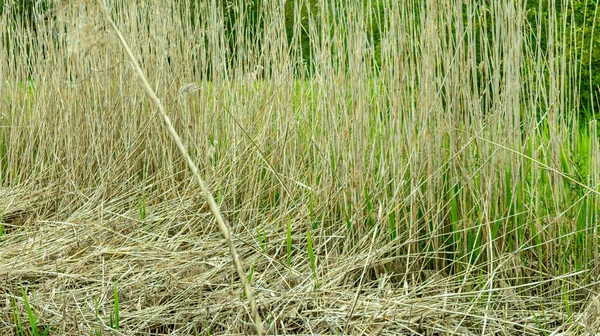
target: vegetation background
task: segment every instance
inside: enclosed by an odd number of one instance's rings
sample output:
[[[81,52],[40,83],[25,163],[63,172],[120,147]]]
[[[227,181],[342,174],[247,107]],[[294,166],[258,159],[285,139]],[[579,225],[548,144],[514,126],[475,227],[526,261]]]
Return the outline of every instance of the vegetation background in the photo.
[[[359,0],[341,1],[129,1],[106,1],[107,10],[129,43],[233,229],[234,243],[245,265],[268,334],[464,334],[533,335],[600,333],[598,222],[600,159],[597,118],[600,107],[600,57],[597,2],[584,0],[560,1]],[[255,332],[241,285],[208,207],[145,92],[96,1],[0,1],[0,275],[0,332],[4,334],[247,334]]]
[[[600,85],[600,50],[596,47],[600,41],[596,27],[598,20],[597,3],[589,0],[553,1],[527,0],[523,4],[530,27],[529,33],[534,35],[539,47],[547,53],[550,15],[555,15],[552,21],[563,22],[565,33],[556,36],[558,43],[570,43],[574,49],[562,56],[569,62],[575,62],[580,65],[577,75],[580,79],[577,89],[579,93],[582,117],[589,121],[599,111],[598,92]],[[330,6],[321,7],[317,0],[308,0],[304,3],[295,0],[285,2],[284,6],[285,28],[288,44],[292,43],[295,28],[299,24],[300,28],[296,37],[300,45],[299,51],[303,66],[297,71],[313,71],[310,30],[319,32],[321,22],[318,18],[324,10],[328,15],[335,16]],[[240,15],[240,4],[230,1],[216,1],[223,13],[223,19],[229,58],[232,63],[237,57],[235,42],[239,34],[246,39],[254,40],[264,29],[262,7],[267,1],[262,0],[250,1],[244,5],[243,21],[239,21]],[[53,2],[49,0],[0,0],[0,16],[10,4],[10,20],[14,23],[18,22],[35,30],[40,20],[47,20],[49,11],[53,8]],[[376,66],[381,68],[381,36],[382,24],[385,19],[385,0],[364,0],[361,4],[363,10],[371,15],[365,31],[368,42],[374,49]],[[181,14],[190,13],[189,21],[192,27],[199,23],[195,21],[204,19],[195,15],[202,0],[178,1],[181,7]],[[475,25],[474,33],[484,35],[491,40],[492,31]],[[299,21],[295,22],[295,7],[299,7]],[[314,21],[313,26],[309,25],[310,16]],[[536,25],[539,30],[533,29]]]

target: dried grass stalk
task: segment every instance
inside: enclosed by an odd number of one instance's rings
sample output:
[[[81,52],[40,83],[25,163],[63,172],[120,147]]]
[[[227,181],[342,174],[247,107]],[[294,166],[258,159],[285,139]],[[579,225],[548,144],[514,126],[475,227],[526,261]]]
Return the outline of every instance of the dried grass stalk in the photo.
[[[126,51],[139,78],[146,92],[158,108],[168,131],[192,173],[197,183],[201,189],[215,218],[221,232],[228,246],[235,267],[249,302],[257,333],[262,336],[264,332],[261,319],[252,290],[247,279],[247,275],[243,268],[242,263],[234,245],[232,239],[231,229],[222,215],[218,205],[200,174],[198,168],[188,153],[181,138],[176,131],[160,100],[150,85],[136,58],[130,48],[127,42],[114,22],[111,18],[107,7],[98,0],[98,5],[102,7],[106,19],[114,30],[121,44]]]

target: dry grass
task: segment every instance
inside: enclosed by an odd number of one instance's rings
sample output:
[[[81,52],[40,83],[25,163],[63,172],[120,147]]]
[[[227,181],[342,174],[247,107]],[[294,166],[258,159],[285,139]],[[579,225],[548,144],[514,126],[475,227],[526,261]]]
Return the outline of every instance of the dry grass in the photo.
[[[548,22],[528,22],[521,2],[500,0],[484,7],[475,1],[381,2],[383,16],[367,1],[323,1],[318,16],[298,10],[291,42],[287,39],[283,9],[268,1],[264,4],[260,34],[254,37],[240,20],[236,39],[226,39],[220,2],[202,1],[183,9],[175,2],[158,0],[140,3],[115,1],[108,8],[129,45],[232,229],[232,242],[246,268],[267,334],[592,335],[598,332],[598,187],[600,171],[596,122],[579,126],[577,45],[582,42],[566,40],[565,24],[552,10]],[[50,326],[51,334],[254,334],[255,330],[239,277],[210,208],[165,128],[159,112],[148,98],[122,48],[93,3],[58,4],[34,30],[13,22],[6,9],[0,22],[0,36],[13,42],[3,45],[0,61],[0,203],[2,230],[0,238],[0,334],[13,334],[29,325],[22,287],[41,327]],[[302,63],[300,31],[307,29],[314,63]],[[382,31],[378,48],[370,42],[371,26]],[[111,319],[115,309],[115,287],[118,292],[119,329]],[[535,38],[553,26],[544,42]]]

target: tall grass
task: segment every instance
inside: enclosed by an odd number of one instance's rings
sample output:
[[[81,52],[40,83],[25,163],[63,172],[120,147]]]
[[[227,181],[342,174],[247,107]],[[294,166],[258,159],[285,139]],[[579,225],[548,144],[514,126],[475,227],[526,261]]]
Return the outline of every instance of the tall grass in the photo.
[[[250,30],[247,2],[193,1],[186,3],[159,0],[147,2],[111,1],[106,5],[133,52],[232,228],[238,250],[251,276],[267,333],[357,333],[361,332],[414,333],[428,332],[536,334],[591,332],[595,323],[585,313],[598,295],[598,193],[599,175],[597,123],[580,120],[578,85],[582,80],[578,53],[584,41],[567,31],[569,18],[558,14],[553,3],[530,11],[550,10],[548,16],[528,15],[524,1],[332,1],[324,2],[295,1],[291,31],[279,1],[263,1],[257,17],[259,32]],[[238,332],[253,332],[238,277],[223,258],[224,250],[209,212],[178,151],[164,131],[159,114],[140,86],[127,58],[92,3],[56,4],[50,12],[34,13],[39,23],[35,30],[14,21],[6,6],[0,24],[3,45],[0,71],[0,205],[3,210],[0,268],[8,289],[21,282],[27,269],[38,286],[30,308],[59,307],[36,315],[70,330],[96,331],[97,316],[110,313],[111,281],[119,280],[120,331]],[[303,33],[310,39],[310,58],[303,54]],[[13,316],[13,306],[0,306],[2,316]],[[236,18],[224,16],[224,6],[233,6]],[[91,298],[99,297],[100,314]],[[65,304],[65,314],[52,314]],[[63,301],[54,301],[57,287]],[[6,289],[6,298],[20,296]]]

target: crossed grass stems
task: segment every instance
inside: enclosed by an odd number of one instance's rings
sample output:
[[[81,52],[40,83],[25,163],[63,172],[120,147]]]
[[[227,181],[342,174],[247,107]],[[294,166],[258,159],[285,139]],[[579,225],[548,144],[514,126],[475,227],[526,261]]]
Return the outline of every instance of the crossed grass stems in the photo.
[[[148,144],[137,143],[142,153],[128,152],[122,161],[154,161],[154,167],[167,167],[155,185],[178,182],[186,165],[190,165],[201,190],[207,195],[192,158],[174,163],[177,150],[185,157],[188,148],[204,168],[214,180],[218,199],[207,203],[226,239],[230,231],[216,204],[240,204],[225,180],[237,178],[248,183],[248,190],[235,186],[238,194],[256,194],[250,203],[259,211],[253,215],[274,227],[251,224],[241,210],[236,239],[243,243],[243,258],[237,258],[233,243],[229,244],[243,298],[252,303],[253,292],[243,282],[258,281],[261,288],[275,287],[279,276],[296,298],[283,295],[276,304],[263,295],[261,304],[298,309],[283,322],[286,312],[267,313],[269,330],[306,330],[319,327],[338,333],[379,328],[418,332],[424,330],[462,333],[507,330],[526,333],[591,332],[594,328],[593,313],[598,259],[597,208],[598,158],[596,124],[578,126],[573,97],[559,99],[553,82],[569,81],[570,64],[547,63],[542,52],[511,48],[507,41],[517,41],[519,31],[500,26],[495,43],[478,42],[492,55],[504,55],[502,60],[487,58],[478,70],[470,70],[471,59],[458,48],[446,48],[436,32],[451,7],[427,8],[419,34],[435,38],[420,39],[410,24],[419,25],[408,13],[393,7],[387,10],[409,24],[388,29],[408,29],[391,35],[387,41],[399,41],[405,45],[387,45],[379,78],[360,59],[372,57],[352,29],[361,30],[360,10],[344,12],[348,21],[336,28],[348,46],[338,44],[335,52],[364,51],[363,55],[351,53],[337,62],[354,62],[349,73],[337,72],[323,62],[314,77],[295,83],[282,71],[280,80],[233,83],[226,80],[180,90],[182,97],[199,93],[201,98],[183,102],[169,134],[181,129],[191,140],[171,148],[158,127],[147,125],[141,133],[124,130],[125,138],[148,136]],[[72,153],[50,153],[60,145],[69,147],[71,138],[61,134],[45,148],[39,142],[52,120],[33,98],[60,94],[38,83],[25,89],[7,88],[11,95],[4,106],[22,107],[23,114],[17,117],[8,110],[2,116],[13,123],[10,132],[2,128],[2,180],[24,185],[45,174],[43,161],[56,158],[58,170],[47,175],[56,190],[74,185],[72,193],[105,209],[103,199],[127,188],[105,187],[134,171],[150,171],[147,165],[131,164],[125,174],[115,173],[117,164],[109,150],[104,153],[94,141],[109,145],[110,150],[122,148],[108,142],[114,134],[101,136],[85,127],[76,139],[85,142],[85,133],[93,135],[88,152],[72,147]],[[141,224],[152,233],[150,188],[135,197]],[[3,210],[2,241],[16,244],[11,231],[22,229],[12,219],[14,206]],[[102,129],[140,120],[132,117],[91,115]],[[237,154],[263,168],[252,170],[238,160],[239,168],[224,163],[234,157],[225,155],[245,141],[247,148]],[[205,114],[232,122],[219,129],[215,120],[199,120],[193,111],[203,109],[202,103],[226,115]],[[44,333],[26,296],[21,295],[31,332]],[[122,330],[118,293],[116,283],[109,327]],[[187,76],[185,54],[173,54],[170,65],[183,77]],[[473,12],[465,17],[455,17],[456,27],[487,23]],[[85,175],[92,175],[105,190],[85,195]],[[162,105],[147,80],[142,84],[170,128]],[[340,36],[314,38],[315,52],[339,41]],[[514,72],[525,52],[531,60],[526,77]],[[203,138],[183,126],[195,124],[205,134],[219,134],[219,141]],[[470,38],[465,49],[474,51],[469,30],[452,42],[458,45]],[[89,174],[90,167],[110,161],[104,174]],[[494,102],[477,109],[479,89]],[[339,292],[343,304],[328,303],[327,291]],[[461,73],[487,78],[479,88]],[[258,333],[262,331],[258,309],[250,303]],[[130,50],[129,60],[140,78],[145,78]],[[535,117],[508,113],[522,110],[540,111]],[[213,145],[214,155],[203,158],[199,153],[211,147],[194,143]],[[108,92],[109,84],[97,80],[95,90]],[[220,330],[247,330],[233,322]],[[511,105],[518,94],[526,96],[521,105]],[[249,260],[250,273],[244,273],[241,260]],[[85,99],[96,103],[96,93],[88,91]],[[460,116],[461,103],[474,109]],[[59,210],[64,199],[57,196],[53,207]],[[251,116],[240,113],[242,100]],[[13,301],[13,320],[17,319],[16,297]],[[280,63],[288,57],[274,50]],[[170,96],[157,84],[167,104]],[[395,314],[403,317],[400,322],[387,318]],[[165,14],[174,8],[161,2]],[[95,163],[73,163],[84,157]],[[131,241],[135,237],[111,228]],[[154,80],[161,82],[161,72],[154,72]],[[122,86],[124,80],[106,76]],[[265,277],[266,271],[275,268],[273,276]],[[450,316],[453,324],[439,324]],[[495,81],[502,77],[505,87]],[[13,266],[24,262],[11,260]],[[272,256],[282,254],[281,261]]]

